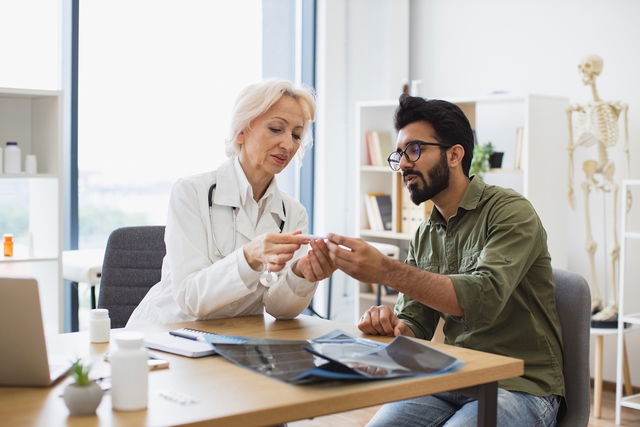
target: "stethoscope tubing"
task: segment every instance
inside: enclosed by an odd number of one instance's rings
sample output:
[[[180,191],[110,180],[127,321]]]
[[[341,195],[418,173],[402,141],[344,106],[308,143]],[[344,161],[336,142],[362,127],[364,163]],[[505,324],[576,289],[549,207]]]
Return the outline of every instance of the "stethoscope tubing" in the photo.
[[[214,245],[216,248],[217,252],[223,258],[230,254],[224,254],[218,245],[215,237],[215,233],[213,227],[213,216],[212,212],[213,200],[213,192],[216,188],[217,184],[215,183],[210,186],[208,192],[208,196],[209,216],[212,236]],[[233,247],[232,251],[235,250],[237,241],[237,207],[231,206],[232,211],[233,233]],[[279,226],[280,233],[282,233],[284,228],[286,216],[286,210],[285,205],[283,200],[282,204],[285,217],[281,222]]]

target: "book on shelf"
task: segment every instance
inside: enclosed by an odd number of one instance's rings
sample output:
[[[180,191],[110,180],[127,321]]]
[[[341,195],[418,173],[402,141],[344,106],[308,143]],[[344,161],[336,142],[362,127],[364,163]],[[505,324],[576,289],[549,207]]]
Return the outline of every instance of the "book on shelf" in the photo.
[[[385,166],[388,155],[395,149],[393,140],[390,132],[381,130],[373,130],[365,132],[365,139],[367,150],[367,161],[369,165],[378,166]]]
[[[387,166],[387,159],[390,154],[396,149],[394,140],[390,132],[386,131],[376,131],[377,136],[379,148],[381,155],[381,161],[380,166]]]
[[[425,219],[430,215],[433,204],[430,200],[424,202],[419,205],[415,205],[411,199],[409,191],[404,185],[400,193],[401,215],[401,223],[400,225],[402,233],[413,234],[422,222]]]
[[[374,165],[375,160],[374,159],[373,147],[372,132],[370,131],[366,131],[365,134],[366,160],[365,164],[368,165]]]
[[[522,168],[522,156],[523,146],[524,132],[524,128],[520,126],[516,128],[516,136],[514,156],[514,169],[518,170]]]
[[[381,155],[379,151],[379,147],[377,143],[377,139],[374,131],[367,131],[365,134],[365,139],[367,150],[368,165],[379,166]]]
[[[390,194],[382,194],[374,196],[375,201],[379,216],[380,216],[383,230],[388,231],[392,231],[392,202]]]
[[[370,229],[373,231],[383,231],[384,229],[380,212],[377,206],[376,197],[381,195],[384,193],[369,193],[364,196],[365,206]]]
[[[392,231],[393,227],[392,222],[392,211],[393,207],[391,197],[389,194],[383,193],[368,193],[365,197],[365,206],[370,229],[374,231]]]

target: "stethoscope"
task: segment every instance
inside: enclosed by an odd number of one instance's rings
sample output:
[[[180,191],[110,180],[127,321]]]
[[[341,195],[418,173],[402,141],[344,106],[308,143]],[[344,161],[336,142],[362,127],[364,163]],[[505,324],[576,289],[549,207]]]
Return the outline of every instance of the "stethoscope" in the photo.
[[[212,238],[217,251],[223,258],[230,254],[225,255],[220,249],[217,243],[213,227],[213,217],[212,213],[213,197],[213,192],[217,185],[218,184],[213,183],[210,187],[208,191],[208,201],[210,222]],[[233,247],[232,251],[236,249],[237,235],[237,207],[231,206],[232,211],[233,223]],[[285,223],[285,219],[282,219],[279,226],[280,234],[283,231]],[[286,219],[286,210],[285,205],[283,200],[282,202],[283,212]]]

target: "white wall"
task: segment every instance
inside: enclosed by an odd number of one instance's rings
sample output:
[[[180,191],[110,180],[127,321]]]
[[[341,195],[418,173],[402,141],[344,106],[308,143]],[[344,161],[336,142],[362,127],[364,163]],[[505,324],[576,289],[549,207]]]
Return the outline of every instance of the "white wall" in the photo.
[[[638,177],[640,172],[640,86],[636,82],[640,72],[640,50],[635,46],[640,37],[640,27],[637,23],[640,12],[640,2],[629,0],[584,0],[580,1],[524,0],[520,1],[498,0],[411,0],[411,78],[423,80],[421,95],[434,98],[466,97],[488,94],[494,91],[506,91],[516,93],[535,93],[566,96],[574,103],[584,103],[590,99],[590,92],[581,82],[576,66],[584,54],[596,53],[604,58],[603,74],[597,79],[598,90],[602,99],[629,103],[629,130],[631,138],[631,177]],[[575,212],[567,206],[558,206],[558,215],[568,215],[569,269],[583,275],[590,280],[587,256],[584,250],[585,230],[583,199],[580,189],[581,161],[598,156],[592,148],[576,152],[574,183],[577,196]],[[613,214],[611,210],[604,212],[602,195],[596,195],[591,205],[594,238],[599,242],[598,275],[603,290],[606,264],[603,249],[605,238],[604,223],[611,223]],[[627,269],[628,282],[626,304],[631,311],[640,311],[640,265]],[[627,336],[632,383],[640,386],[640,335],[632,333]],[[605,380],[615,381],[615,337],[605,337]],[[624,173],[620,142],[614,150],[618,177]],[[558,146],[558,155],[567,157],[566,146]],[[640,255],[637,251],[629,253],[628,259],[634,262]],[[638,196],[633,203],[640,203]]]
[[[318,109],[316,143],[316,206],[314,230],[318,234],[333,232],[356,236],[352,198],[354,194],[354,179],[357,172],[353,170],[355,151],[354,134],[356,101],[379,99],[395,99],[400,95],[402,84],[408,81],[409,69],[409,14],[409,0],[320,0],[318,4],[317,57],[317,77]],[[333,276],[332,318],[349,322],[354,322],[356,283],[337,271]]]

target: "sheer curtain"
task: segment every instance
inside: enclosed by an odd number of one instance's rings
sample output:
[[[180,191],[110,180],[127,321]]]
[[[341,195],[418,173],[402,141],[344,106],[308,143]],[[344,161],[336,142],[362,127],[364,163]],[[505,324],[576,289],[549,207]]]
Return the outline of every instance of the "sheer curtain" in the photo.
[[[112,0],[99,2],[81,2],[79,19],[78,182],[79,218],[79,248],[103,247],[110,231],[123,225],[164,224],[170,187],[177,178],[213,169],[225,160],[223,139],[227,136],[232,105],[241,88],[261,78],[262,50],[261,0],[223,2],[204,0],[173,1],[167,0]]]

